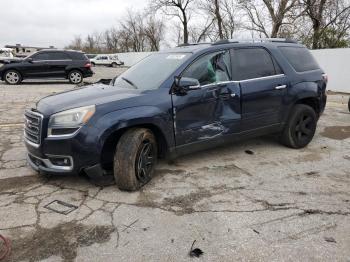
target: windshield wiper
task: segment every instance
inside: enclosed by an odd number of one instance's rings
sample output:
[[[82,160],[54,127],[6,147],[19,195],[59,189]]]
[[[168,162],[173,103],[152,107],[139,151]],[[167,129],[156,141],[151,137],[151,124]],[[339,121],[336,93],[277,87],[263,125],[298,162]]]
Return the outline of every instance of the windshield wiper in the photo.
[[[130,80],[123,77],[121,77],[121,78],[132,86],[136,89],[138,89],[138,87],[131,81]]]

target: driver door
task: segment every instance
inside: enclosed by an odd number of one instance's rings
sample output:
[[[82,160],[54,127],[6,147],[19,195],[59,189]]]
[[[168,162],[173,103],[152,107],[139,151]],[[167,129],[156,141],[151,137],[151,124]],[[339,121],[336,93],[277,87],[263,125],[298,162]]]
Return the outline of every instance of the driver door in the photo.
[[[179,93],[172,93],[174,124],[176,144],[178,146],[209,140],[219,139],[224,135],[236,132],[239,127],[239,120],[241,119],[240,104],[240,88],[238,83],[231,81],[231,71],[230,50],[224,50],[203,55],[196,60],[182,73],[181,77],[193,78],[198,80],[200,84],[200,88]]]
[[[32,60],[31,61],[23,60],[26,62],[24,62],[22,67],[22,71],[25,77],[33,78],[38,77],[46,77],[50,74],[48,73],[49,67],[48,61],[49,59],[48,54],[43,52],[44,53],[38,53],[31,56]]]

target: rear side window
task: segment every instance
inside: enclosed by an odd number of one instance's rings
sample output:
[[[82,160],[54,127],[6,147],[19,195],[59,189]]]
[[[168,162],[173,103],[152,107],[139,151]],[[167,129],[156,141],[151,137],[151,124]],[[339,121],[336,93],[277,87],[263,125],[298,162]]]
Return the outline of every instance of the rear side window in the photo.
[[[65,53],[61,52],[51,52],[49,53],[48,54],[49,60],[66,60],[70,59]]]
[[[243,49],[237,49],[233,50],[232,62],[233,74],[233,80],[239,81],[242,80],[251,79],[269,76],[276,75],[275,67],[272,59],[269,53],[265,49],[261,48],[249,48]]]
[[[308,49],[301,47],[279,47],[280,50],[285,57],[295,70],[295,71],[300,72],[315,70],[319,69],[319,66],[313,57]]]
[[[82,61],[88,60],[88,58],[84,53],[80,52],[74,52],[70,51],[72,52],[68,52],[68,56],[69,55],[71,59],[76,60],[84,60]]]

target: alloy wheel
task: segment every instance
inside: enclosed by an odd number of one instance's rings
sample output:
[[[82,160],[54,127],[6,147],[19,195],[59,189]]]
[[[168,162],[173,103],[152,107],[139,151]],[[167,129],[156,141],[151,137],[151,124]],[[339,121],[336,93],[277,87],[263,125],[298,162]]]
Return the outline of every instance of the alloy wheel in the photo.
[[[307,114],[301,114],[298,119],[295,126],[295,136],[299,143],[309,139],[313,136],[314,122],[312,116],[311,116]]]
[[[138,180],[142,183],[146,183],[149,179],[151,175],[151,172],[153,168],[155,161],[156,156],[154,155],[155,153],[155,149],[154,151],[153,144],[149,142],[151,141],[144,141],[140,148],[138,156],[136,159],[136,176]]]
[[[5,77],[7,81],[11,84],[15,84],[19,82],[20,78],[19,74],[16,72],[10,71],[12,72],[8,72]]]
[[[74,72],[70,74],[70,79],[72,83],[80,83],[82,79],[82,78],[81,74],[77,72]]]

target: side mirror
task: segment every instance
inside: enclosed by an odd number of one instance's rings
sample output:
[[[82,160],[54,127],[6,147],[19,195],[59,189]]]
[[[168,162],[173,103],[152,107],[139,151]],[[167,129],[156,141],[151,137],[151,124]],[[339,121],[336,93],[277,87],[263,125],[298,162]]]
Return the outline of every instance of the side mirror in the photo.
[[[196,90],[200,89],[200,84],[198,80],[193,78],[183,77],[176,77],[175,80],[175,86],[180,89],[184,89],[185,91],[192,90]]]

